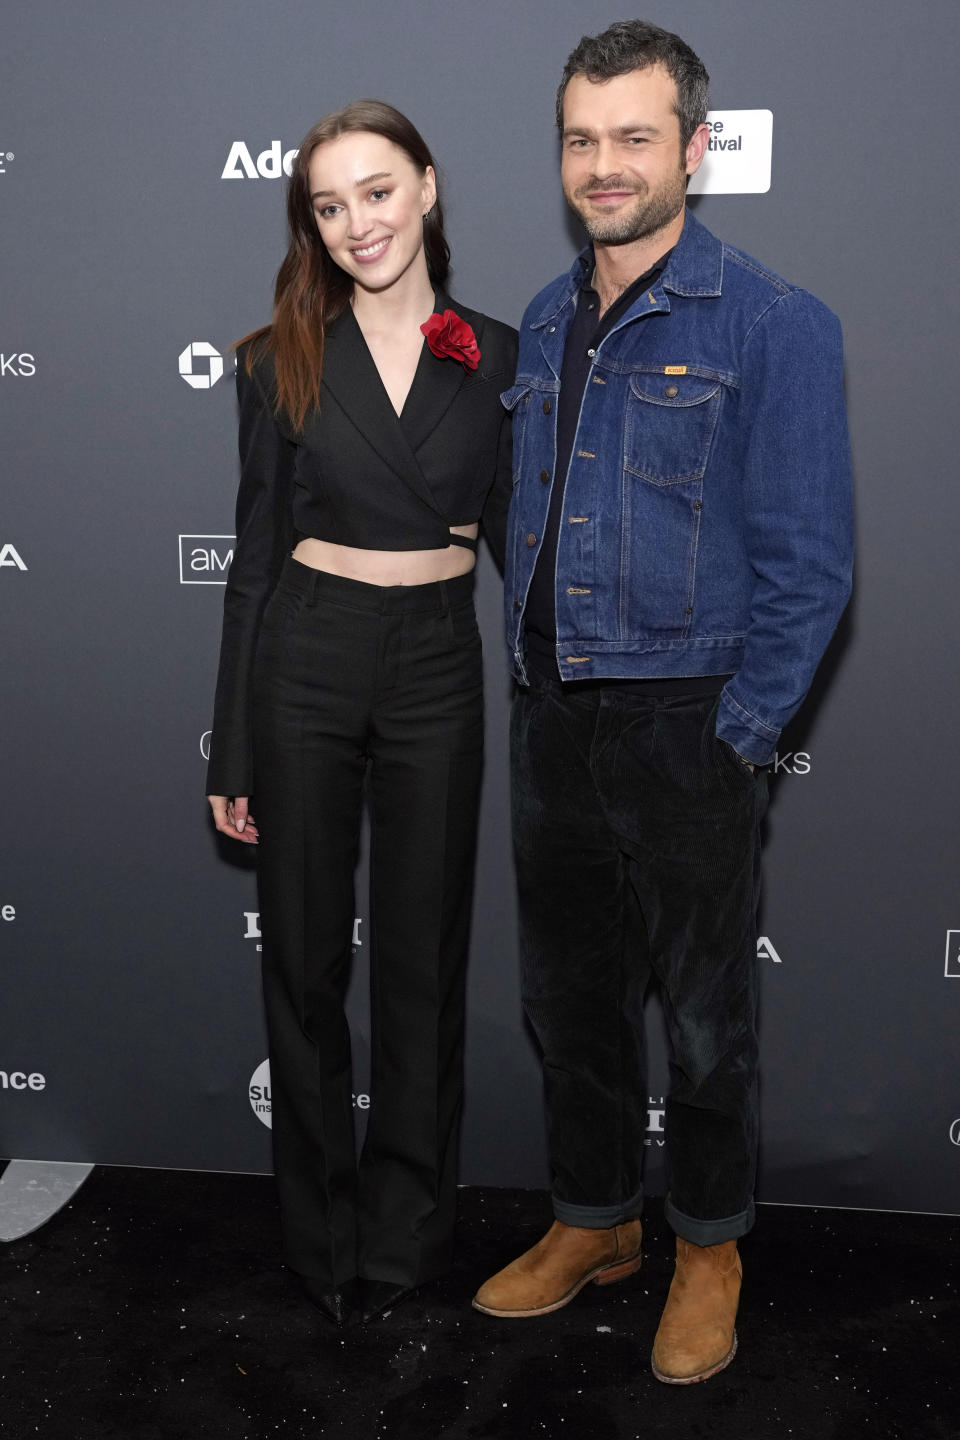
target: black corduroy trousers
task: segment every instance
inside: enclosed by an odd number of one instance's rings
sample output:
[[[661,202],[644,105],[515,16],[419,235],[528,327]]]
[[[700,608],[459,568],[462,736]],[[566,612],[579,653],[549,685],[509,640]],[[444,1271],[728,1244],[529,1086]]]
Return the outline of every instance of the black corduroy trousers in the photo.
[[[463,1006],[483,737],[481,656],[469,575],[428,585],[383,588],[330,575],[289,559],[264,615],[254,677],[254,747],[264,988],[270,1050],[274,1150],[286,1260],[293,1269],[335,1288],[357,1275],[410,1287],[437,1276],[449,1265],[454,1221],[457,1149],[462,1093]],[[349,977],[354,914],[354,876],[365,795],[371,819],[371,1084],[368,1126],[359,1162],[355,1152],[349,1031],[343,1007]]]
[[[666,1214],[676,1233],[701,1246],[737,1237],[752,1225],[757,1143],[756,916],[759,893],[760,825],[766,806],[766,774],[752,771],[715,735],[716,695],[655,696],[599,682],[567,685],[534,676],[531,686],[517,689],[512,715],[513,823],[520,906],[522,984],[525,1010],[542,1047],[555,1215],[566,1224],[596,1228],[614,1225],[640,1214],[647,1096],[643,1000],[652,973],[660,983],[670,1046],[670,1081],[665,1120],[669,1184]]]

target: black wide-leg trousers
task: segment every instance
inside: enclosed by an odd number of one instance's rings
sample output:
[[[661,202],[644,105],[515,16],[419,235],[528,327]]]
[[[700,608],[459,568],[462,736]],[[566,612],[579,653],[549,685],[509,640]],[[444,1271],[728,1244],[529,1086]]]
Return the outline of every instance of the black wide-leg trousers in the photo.
[[[513,819],[520,906],[522,983],[526,1013],[542,1046],[555,1214],[567,1225],[608,1227],[641,1213],[647,1091],[643,997],[652,974],[660,983],[670,1049],[670,1081],[665,1120],[669,1183],[666,1216],[676,1232],[697,1245],[718,1243],[744,1234],[752,1224],[757,1142],[757,935],[761,822],[766,806],[766,772],[753,772],[715,734],[717,696],[698,693],[654,696],[612,684],[565,685],[534,677],[531,687],[517,691],[512,717]]]
[[[464,990],[483,741],[481,653],[472,596],[473,575],[415,587],[379,587],[330,575],[289,560],[263,618],[254,679],[254,753],[264,987],[270,1050],[273,1136],[285,1255],[291,1268],[335,1288],[356,1275],[410,1287],[442,1273],[451,1257],[462,1080]],[[354,914],[354,875],[365,796],[371,820],[371,1079],[368,1124],[359,1164],[355,1155],[350,1040],[343,1006],[350,970]]]

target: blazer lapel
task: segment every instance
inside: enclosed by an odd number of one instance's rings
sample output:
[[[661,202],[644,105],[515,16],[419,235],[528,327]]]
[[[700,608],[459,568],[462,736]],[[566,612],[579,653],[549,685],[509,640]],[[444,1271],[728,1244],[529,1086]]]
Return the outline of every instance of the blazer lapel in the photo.
[[[402,413],[402,426],[412,449],[416,451],[436,428],[455,399],[467,378],[467,373],[462,363],[451,357],[440,358],[434,355],[425,341],[419,365]],[[446,293],[438,290],[435,294],[435,311],[441,315],[445,309],[452,309],[459,314],[458,308]],[[479,343],[482,339],[482,324],[476,332]]]
[[[391,404],[353,313],[349,306],[327,330],[322,385],[384,462],[436,513],[440,511],[413,452],[405,430]],[[322,422],[322,411],[309,422],[304,438],[309,445],[309,430]],[[424,363],[422,355],[411,391],[421,377]]]

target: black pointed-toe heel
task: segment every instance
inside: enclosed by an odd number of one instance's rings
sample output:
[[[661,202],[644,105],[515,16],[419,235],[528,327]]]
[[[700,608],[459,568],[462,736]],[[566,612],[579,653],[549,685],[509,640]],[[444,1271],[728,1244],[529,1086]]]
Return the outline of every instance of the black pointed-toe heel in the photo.
[[[299,1276],[305,1295],[329,1322],[339,1328],[345,1326],[358,1308],[357,1281],[352,1280],[346,1282],[337,1288],[331,1288],[308,1276]]]
[[[390,1282],[372,1280],[360,1278],[359,1283],[359,1308],[362,1321],[368,1323],[389,1311],[404,1298],[411,1294],[415,1287],[401,1285]]]

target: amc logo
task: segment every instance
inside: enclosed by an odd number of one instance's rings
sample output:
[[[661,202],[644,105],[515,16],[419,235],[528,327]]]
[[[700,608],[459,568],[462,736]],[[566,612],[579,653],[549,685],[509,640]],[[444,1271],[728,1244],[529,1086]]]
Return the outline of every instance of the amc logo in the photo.
[[[234,553],[235,535],[188,535],[180,534],[179,538],[179,567],[181,584],[192,584],[221,585],[226,583],[226,579]]]

